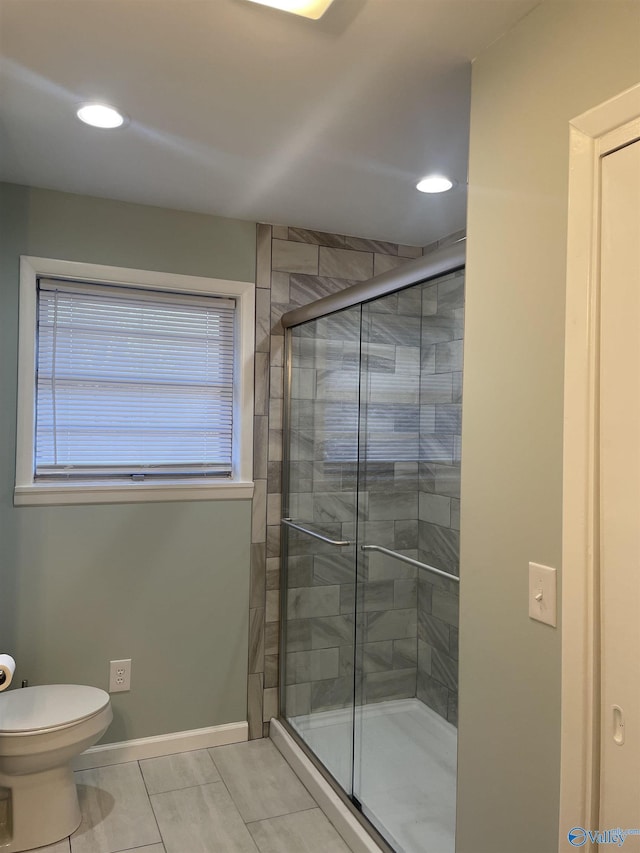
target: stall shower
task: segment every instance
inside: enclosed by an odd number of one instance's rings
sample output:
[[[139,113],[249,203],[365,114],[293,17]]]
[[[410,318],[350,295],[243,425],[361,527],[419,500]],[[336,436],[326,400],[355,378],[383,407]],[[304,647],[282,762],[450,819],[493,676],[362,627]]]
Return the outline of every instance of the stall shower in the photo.
[[[394,850],[406,853],[453,853],[455,840],[460,482],[464,300],[464,251],[461,243],[290,313],[283,318],[286,334],[280,702],[281,720]]]

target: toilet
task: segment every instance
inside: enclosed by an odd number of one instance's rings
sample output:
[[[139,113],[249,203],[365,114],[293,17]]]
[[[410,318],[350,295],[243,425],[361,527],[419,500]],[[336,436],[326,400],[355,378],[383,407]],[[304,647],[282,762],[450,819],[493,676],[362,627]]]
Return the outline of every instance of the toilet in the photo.
[[[81,819],[77,793],[71,763],[76,756],[99,740],[110,724],[112,717],[109,694],[98,688],[74,685],[44,685],[8,691],[0,695],[0,807],[0,821],[5,813],[6,820],[0,828],[0,852],[15,853],[51,844],[71,834],[78,826]]]

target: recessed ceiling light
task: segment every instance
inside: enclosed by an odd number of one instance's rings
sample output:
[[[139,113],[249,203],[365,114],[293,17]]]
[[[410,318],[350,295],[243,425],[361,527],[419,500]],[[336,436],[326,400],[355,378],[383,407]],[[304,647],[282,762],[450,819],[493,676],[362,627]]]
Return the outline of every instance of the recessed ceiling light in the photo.
[[[416,187],[420,192],[429,193],[440,193],[448,191],[454,186],[454,182],[445,176],[437,175],[430,175],[419,181]]]
[[[321,18],[334,0],[249,0],[252,2],[271,7],[280,10],[315,20]]]
[[[94,103],[87,103],[78,108],[77,113],[78,118],[85,123],[97,128],[108,129],[114,129],[122,126],[125,122],[125,117],[113,107],[104,104]]]

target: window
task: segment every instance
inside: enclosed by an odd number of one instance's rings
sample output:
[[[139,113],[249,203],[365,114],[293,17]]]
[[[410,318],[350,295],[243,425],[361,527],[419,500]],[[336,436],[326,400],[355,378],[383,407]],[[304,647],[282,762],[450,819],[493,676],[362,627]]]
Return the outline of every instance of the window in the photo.
[[[253,284],[189,277],[30,258],[22,258],[17,474],[15,497],[16,504],[227,498],[252,496],[251,468]]]

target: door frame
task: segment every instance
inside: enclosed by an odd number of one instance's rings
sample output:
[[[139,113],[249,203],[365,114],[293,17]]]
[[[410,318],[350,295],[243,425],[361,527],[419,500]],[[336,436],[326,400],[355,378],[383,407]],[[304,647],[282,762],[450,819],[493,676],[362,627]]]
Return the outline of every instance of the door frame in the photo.
[[[570,123],[570,152],[566,296],[563,485],[562,669],[560,822],[558,850],[562,852],[574,850],[566,836],[570,828],[598,829],[599,791],[600,694],[599,685],[599,606],[598,403],[600,251],[600,185],[601,157],[640,136],[640,84],[574,118]]]

